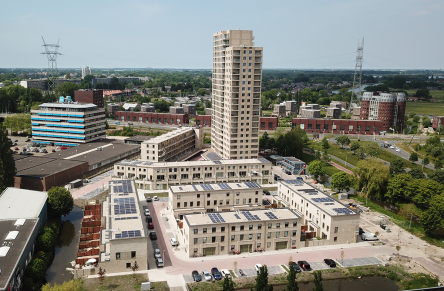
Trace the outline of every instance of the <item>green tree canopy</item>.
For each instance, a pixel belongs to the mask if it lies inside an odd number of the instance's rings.
[[[428,178],[437,182],[443,185],[444,185],[444,170],[434,170],[430,175],[429,173]]]
[[[369,196],[367,197],[382,199],[386,189],[388,180],[390,175],[389,167],[382,162],[375,159],[371,158],[366,160],[360,160],[357,164],[353,170],[357,182],[357,186],[358,190],[361,190]]]
[[[289,266],[288,264],[289,272],[287,275],[287,279],[288,283],[287,286],[286,291],[299,291],[298,283],[297,283],[296,279],[296,275],[297,273],[291,262],[290,262]]]
[[[393,203],[401,201],[405,199],[405,192],[407,189],[413,177],[409,174],[398,174],[400,175],[396,175],[388,181],[387,190],[386,194],[384,196],[387,200]]]
[[[411,170],[408,173],[412,178],[417,179],[425,179],[425,175],[422,171],[421,169],[415,168]]]
[[[390,163],[390,174],[395,175],[397,175],[405,173],[405,169],[403,161],[400,159],[398,158],[396,159]]]
[[[322,291],[324,290],[322,282],[322,275],[321,271],[314,271],[313,273],[314,277],[314,281],[313,282],[315,286],[313,290],[314,291]]]
[[[360,143],[358,141],[354,141],[351,143],[350,150],[353,151],[354,154],[356,154],[356,150],[360,148]]]
[[[231,278],[227,277],[224,277],[224,279],[222,285],[222,291],[232,291],[236,290],[234,288],[234,284]]]
[[[418,154],[416,152],[412,152],[409,158],[409,159],[411,162],[415,162],[418,161]]]
[[[327,149],[331,147],[330,146],[326,137],[324,137],[321,142],[322,147],[323,149]]]
[[[352,184],[352,180],[348,173],[342,172],[338,172],[332,175],[331,185],[335,188],[338,189],[339,192],[343,190],[349,191],[350,188]]]
[[[74,92],[74,91],[79,89],[81,88],[80,85],[74,84],[76,83],[66,82],[68,83],[63,83],[58,85],[55,90],[56,95],[59,96],[71,96],[73,101],[75,99]]]
[[[257,275],[255,280],[256,282],[255,287],[255,291],[269,291],[271,287],[273,286],[268,284],[268,270],[266,265],[265,265],[261,267]]]
[[[48,192],[48,203],[50,207],[51,210],[60,215],[66,215],[70,213],[73,207],[73,198],[71,194],[68,190],[63,187],[52,187]]]
[[[423,212],[422,213],[420,217],[420,223],[424,229],[424,230],[427,235],[431,235],[437,228],[439,225],[440,227],[442,217],[440,217],[440,214],[438,210],[433,207],[430,207],[429,209]]]
[[[324,165],[323,161],[319,160],[313,160],[315,161],[310,162],[307,170],[310,174],[314,176],[314,177],[316,181],[319,177],[324,175],[325,174]]]
[[[342,148],[345,145],[349,145],[351,141],[350,140],[348,136],[344,135],[337,137],[337,143],[341,145]]]
[[[16,169],[15,162],[13,157],[13,153],[10,147],[10,143],[8,139],[8,134],[6,128],[0,122],[0,182],[0,194],[8,187],[14,187],[14,181],[16,173]]]

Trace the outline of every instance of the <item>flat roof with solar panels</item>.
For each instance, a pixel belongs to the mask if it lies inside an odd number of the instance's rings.
[[[219,165],[222,166],[229,165],[233,165],[237,166],[251,164],[271,164],[271,162],[263,158],[257,159],[250,159],[228,160],[209,160],[189,161],[167,162],[152,162],[141,160],[123,160],[116,163],[116,165],[129,166],[134,166],[143,167],[143,166],[155,168],[185,167],[200,166],[215,166]],[[251,170],[250,168],[245,170]]]
[[[296,180],[290,180],[280,181],[279,184],[288,188],[303,198],[308,202],[326,212],[331,216],[348,215],[358,214],[343,204],[321,191],[311,186],[299,179]]]
[[[109,197],[104,203],[104,216],[106,216],[106,228],[111,235],[110,238],[115,239],[119,239],[137,237],[146,236],[144,233],[143,220],[139,204],[138,194],[136,190],[136,186],[134,180],[114,180],[109,182]]]
[[[232,190],[255,189],[260,189],[263,187],[255,182],[247,181],[248,182],[220,183],[206,184],[184,185],[180,185],[170,186],[171,192],[174,193],[195,192],[204,191],[211,191]]]
[[[270,221],[283,220],[296,220],[302,218],[297,213],[292,210],[288,208],[278,208],[274,209],[262,209],[246,211],[241,210],[237,211],[227,211],[216,213],[190,214],[184,215],[184,218],[190,226],[193,225],[220,224],[223,223],[241,223],[259,221],[266,222]]]

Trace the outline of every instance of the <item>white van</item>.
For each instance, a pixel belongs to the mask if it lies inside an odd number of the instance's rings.
[[[367,241],[374,241],[378,240],[378,237],[373,233],[362,233],[361,236],[362,240]]]

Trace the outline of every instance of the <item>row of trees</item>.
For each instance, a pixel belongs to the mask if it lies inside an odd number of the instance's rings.
[[[34,108],[43,102],[48,102],[52,101],[52,97],[46,95],[42,95],[41,90],[33,88],[25,88],[20,85],[13,85],[5,88],[0,88],[0,112],[9,112],[13,113],[22,112],[29,112],[29,110]]]
[[[31,115],[29,114],[15,114],[13,115],[9,115],[4,119],[3,126],[13,132],[21,132],[25,131],[30,132],[31,128]]]
[[[276,153],[283,156],[293,156],[297,158],[301,158],[304,145],[309,141],[306,132],[298,127],[297,127],[290,131],[285,133],[281,130],[277,130],[274,135],[274,137],[270,137],[266,131],[259,140],[259,150],[262,151],[268,150]]]

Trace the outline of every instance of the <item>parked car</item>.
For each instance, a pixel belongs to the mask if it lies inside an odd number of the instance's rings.
[[[254,268],[255,268],[256,272],[259,272],[262,266],[261,264],[256,264]]]
[[[154,224],[151,222],[152,223],[148,223],[148,229],[154,229]]]
[[[170,241],[171,245],[174,246],[178,246],[179,245],[177,240],[175,238],[171,238]]]
[[[152,202],[152,198],[149,196],[146,197],[146,202]]]
[[[301,268],[299,266],[296,262],[290,262],[290,263],[293,267],[297,273],[300,273],[301,272]]]
[[[116,121],[118,122],[115,122],[116,125],[120,125],[120,122]]]
[[[154,232],[150,232],[149,236],[151,240],[157,240],[157,236],[155,232],[153,231]]]
[[[56,149],[58,150],[62,147],[59,146],[57,146]]]
[[[231,274],[228,269],[221,269],[221,271],[220,271],[222,275],[223,278],[232,278]]]
[[[18,142],[17,138],[15,141],[14,139],[14,142]]]
[[[385,230],[386,226],[384,223],[380,222],[380,227]]]
[[[155,249],[154,252],[154,257],[157,258],[161,258],[161,253],[159,249]]]
[[[363,235],[362,234],[366,232],[364,231],[363,230],[360,226],[359,229],[359,235]]]
[[[133,123],[129,122],[128,121],[128,125],[133,125]]]
[[[149,209],[145,208],[144,211],[145,216],[150,216],[150,212]]]
[[[305,261],[298,261],[298,265],[304,270],[307,271],[311,269],[310,265]]]
[[[390,148],[392,149],[396,148],[392,145],[390,145]]]
[[[153,201],[159,201],[159,200],[158,196],[154,196],[153,199]]]
[[[148,223],[152,223],[152,217],[150,216],[146,216],[146,222]]]
[[[208,271],[204,270],[205,271],[202,271],[201,275],[204,280],[206,281],[210,281],[212,280],[212,276],[211,275]]]
[[[398,148],[394,151],[399,152],[400,152],[400,149]]]
[[[361,236],[362,240],[367,241],[374,241],[378,240],[378,237],[373,233],[365,233],[361,234]]]
[[[211,273],[215,280],[221,280],[222,278],[221,274],[217,268],[212,268],[211,271]]]
[[[164,267],[164,263],[162,259],[160,258],[156,258],[156,263],[157,267]]]
[[[38,147],[42,148],[47,146],[46,145],[41,145]]]
[[[67,149],[67,147],[63,146],[59,148],[62,150]]]
[[[53,154],[55,152],[57,151],[54,149],[52,149]]]
[[[17,148],[16,146],[14,150],[19,150],[18,146]]]
[[[201,276],[197,270],[193,270],[192,273],[192,277],[195,282],[199,282],[202,281],[202,277]]]
[[[330,259],[324,259],[324,262],[331,268],[335,268],[336,266],[336,264],[334,260]]]
[[[31,141],[30,140],[30,138],[28,138],[24,141],[27,142]]]
[[[263,190],[264,195],[270,195],[270,192],[267,190]]]
[[[27,152],[26,151],[25,155],[35,155],[33,153]]]

